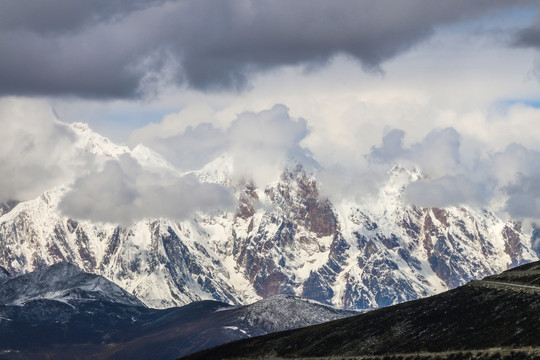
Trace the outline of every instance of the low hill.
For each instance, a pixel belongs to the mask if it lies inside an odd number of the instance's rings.
[[[540,288],[538,280],[540,262],[534,262],[479,281],[474,281],[453,290],[434,296],[376,310],[360,315],[306,328],[272,334],[260,337],[238,341],[185,357],[185,359],[246,359],[269,358],[338,357],[423,353],[439,353],[451,351],[462,353],[478,350],[500,349],[506,351],[521,348],[540,348]]]
[[[215,301],[199,301],[180,307],[165,309],[152,309],[147,307],[135,297],[101,276],[87,273],[75,266],[66,262],[56,264],[38,271],[12,278],[7,275],[0,278],[0,359],[118,359],[145,359],[168,360],[213,346],[248,337],[316,324],[357,314],[357,312],[340,310],[295,296],[283,295],[274,296],[246,306],[233,306]]]

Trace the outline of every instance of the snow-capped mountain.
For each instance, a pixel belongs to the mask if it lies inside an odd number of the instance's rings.
[[[430,209],[413,206],[402,200],[403,189],[410,181],[420,181],[420,173],[395,166],[391,171],[390,178],[373,201],[368,203],[332,202],[321,196],[315,174],[292,162],[285,165],[281,177],[266,188],[258,188],[249,182],[237,181],[231,176],[235,163],[225,153],[200,170],[190,173],[203,182],[216,183],[229,188],[239,200],[235,210],[195,214],[191,220],[145,219],[129,227],[66,218],[57,207],[70,185],[50,189],[34,200],[4,205],[0,213],[0,264],[13,274],[22,274],[62,261],[72,262],[85,271],[99,274],[116,283],[152,307],[167,307],[204,299],[212,299],[235,304],[245,304],[276,294],[293,294],[340,307],[363,309],[387,305],[437,293],[506,269],[510,266],[537,259],[538,255],[531,249],[531,234],[523,230],[519,222],[505,221],[490,211],[465,208]],[[115,144],[93,132],[84,124],[72,124],[71,128],[78,138],[77,152],[94,154],[98,162],[129,155],[145,169],[160,169],[176,176],[183,175],[159,155],[141,145],[132,150]]]
[[[10,279],[0,284],[0,305],[23,305],[30,301],[46,299],[70,303],[82,301],[107,301],[127,305],[144,307],[145,305],[134,296],[128,293],[117,285],[101,276],[87,273],[75,266],[66,262],[60,262],[49,267]]]
[[[314,324],[318,324],[342,318],[348,316],[360,315],[360,312],[356,311],[339,310],[320,303],[315,301],[306,299],[291,295],[280,294],[268,297],[252,304],[228,310],[235,312],[235,326],[230,329],[246,333],[250,336],[256,336],[268,333],[281,331],[308,326]]]

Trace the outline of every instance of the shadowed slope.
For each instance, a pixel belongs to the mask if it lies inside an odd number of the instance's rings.
[[[236,307],[216,301],[200,301],[181,307],[162,310],[147,308],[135,297],[101,276],[87,273],[68,263],[59,263],[42,270],[9,279],[0,285],[0,359],[152,359],[171,359],[210,347],[235,340],[319,323],[353,315],[358,312],[339,310],[311,301],[288,295],[277,295],[250,305]]]
[[[481,281],[474,281],[456,289],[431,297],[377,310],[361,315],[307,328],[272,334],[266,336],[235,342],[186,357],[186,359],[207,359],[240,358],[344,356],[423,352],[436,352],[467,349],[486,349],[496,347],[540,347],[540,288],[533,287],[537,279],[534,275],[540,267],[538,261]],[[505,282],[517,278],[524,287]]]

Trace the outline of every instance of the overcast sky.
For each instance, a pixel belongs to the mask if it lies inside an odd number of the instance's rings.
[[[193,209],[232,204],[230,198],[218,188],[202,189],[193,178],[163,183],[163,176],[155,181],[127,158],[87,173],[94,160],[72,153],[73,135],[56,121],[85,122],[98,132],[132,148],[141,142],[159,153],[181,171],[196,170],[224,152],[236,158],[237,172],[263,186],[277,171],[279,160],[289,156],[317,165],[323,193],[331,198],[364,201],[384,181],[389,168],[396,163],[421,170],[426,181],[407,187],[406,199],[421,206],[467,205],[491,208],[517,218],[540,218],[540,24],[539,1],[473,0],[434,1],[428,0],[335,0],[209,1],[124,0],[2,0],[0,4],[0,173],[11,174],[0,179],[0,200],[26,200],[61,182],[74,184],[62,205],[68,214],[94,219],[106,209],[91,208],[87,200],[99,192],[98,185],[118,190],[118,209],[149,203],[144,211],[133,210],[111,220],[125,223],[143,216],[187,217]],[[150,201],[159,195],[177,202],[189,194],[186,208],[171,212]],[[216,204],[203,194],[215,194]],[[185,191],[172,190],[184,185]]]

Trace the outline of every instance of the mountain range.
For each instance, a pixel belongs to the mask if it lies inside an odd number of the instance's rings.
[[[199,170],[182,173],[158,154],[140,144],[133,149],[115,144],[80,123],[63,126],[77,139],[75,152],[90,154],[103,163],[128,157],[149,171],[166,171],[178,177],[195,176],[200,182],[221,185],[233,194],[237,202],[235,209],[198,212],[188,219],[146,218],[128,226],[66,216],[58,206],[74,184],[66,184],[49,189],[35,199],[9,202],[0,205],[0,265],[14,275],[22,275],[64,261],[74,264],[86,272],[98,274],[118,285],[150,307],[161,308],[184,305],[194,301],[211,300],[238,305],[251,303],[276,294],[300,296],[340,308],[371,309],[433,295],[526,262],[537,260],[538,255],[532,241],[533,234],[518,221],[503,219],[490,210],[465,207],[423,208],[407,203],[403,196],[404,187],[415,181],[423,181],[421,171],[396,165],[389,170],[388,180],[370,201],[333,200],[321,195],[316,166],[306,166],[292,159],[284,163],[280,176],[264,187],[258,187],[248,179],[238,179],[232,175],[236,165],[232,156],[224,153]]]
[[[209,300],[167,309],[153,309],[147,307],[135,297],[101,276],[87,273],[69,263],[62,262],[38,271],[12,278],[7,275],[0,284],[0,359],[9,359],[171,359],[213,346],[248,337],[325,322],[357,314],[353,311],[338,310],[322,304],[288,295],[277,295],[246,306],[236,306]]]

